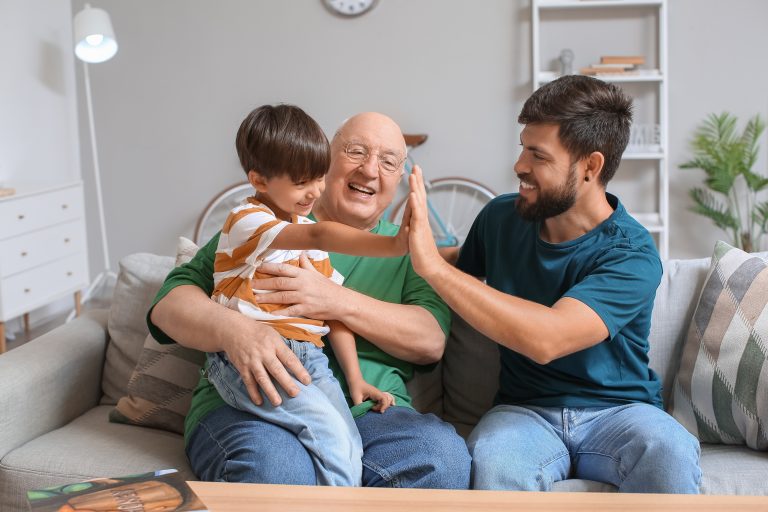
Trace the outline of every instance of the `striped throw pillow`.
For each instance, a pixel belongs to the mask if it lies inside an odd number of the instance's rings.
[[[724,444],[745,444],[755,450],[768,450],[768,292],[768,261],[717,241],[709,271],[690,325],[672,395],[671,414],[702,442]]]
[[[117,423],[126,423],[169,431],[183,434],[185,417],[189,409],[194,389],[200,378],[199,370],[205,358],[204,353],[175,344],[160,344],[151,335],[147,335],[135,366],[127,383],[127,394],[119,399],[114,409],[110,410],[109,421]],[[191,260],[199,248],[190,240],[180,236],[177,246],[176,266],[181,265]]]

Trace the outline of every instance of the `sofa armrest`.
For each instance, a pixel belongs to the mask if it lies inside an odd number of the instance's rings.
[[[0,459],[10,451],[32,439],[60,427],[97,405],[101,394],[101,377],[107,342],[107,310],[93,310],[72,321],[10,351],[0,355],[0,455]]]

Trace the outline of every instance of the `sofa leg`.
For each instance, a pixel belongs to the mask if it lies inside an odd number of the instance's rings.
[[[4,353],[7,349],[6,345],[5,332],[5,327],[4,322],[0,322],[0,354]]]
[[[24,333],[27,338],[29,337],[30,327],[30,317],[29,313],[24,313],[23,317],[23,321]]]

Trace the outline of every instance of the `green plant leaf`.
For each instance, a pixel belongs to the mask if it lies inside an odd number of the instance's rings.
[[[755,205],[753,216],[753,221],[757,224],[760,229],[760,233],[763,234],[768,233],[768,200],[763,202]]]
[[[713,194],[706,190],[701,188],[695,188],[690,191],[690,195],[694,202],[694,206],[690,210],[694,212],[710,218],[718,227],[724,230],[739,228],[738,221],[731,211],[729,207],[717,200]]]

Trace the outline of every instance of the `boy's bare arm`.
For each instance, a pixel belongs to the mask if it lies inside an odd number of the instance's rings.
[[[330,320],[327,322],[330,329],[328,336],[330,342],[335,356],[339,363],[349,385],[364,380],[359,365],[359,361],[357,355],[354,333],[345,326],[342,322]]]
[[[383,413],[388,408],[395,404],[395,397],[389,393],[382,391],[365,381],[360,368],[356,350],[354,333],[342,323],[337,321],[329,321],[328,324],[331,330],[328,336],[335,355],[346,377],[350,396],[354,406],[366,400],[372,400],[376,403],[371,410]]]
[[[401,256],[407,253],[407,234],[403,228],[395,237],[378,235],[339,223],[331,221],[322,221],[312,224],[292,224],[285,226],[270,245],[271,249],[291,249],[296,250],[319,249],[325,251],[359,256],[378,257],[392,257]]]

